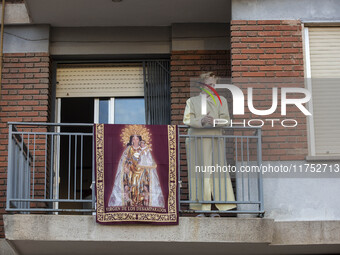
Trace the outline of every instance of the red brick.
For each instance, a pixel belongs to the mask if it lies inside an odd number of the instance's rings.
[[[248,54],[257,54],[264,53],[264,49],[241,49],[241,53],[245,55]]]
[[[240,29],[242,31],[262,31],[263,29],[263,27],[261,26],[241,26]]]
[[[241,54],[239,55],[233,54],[232,57],[232,59],[238,60],[242,60],[243,58],[243,60],[248,58],[248,56],[246,55]]]
[[[262,43],[258,46],[261,48],[279,48],[283,45],[280,43]]]
[[[275,38],[276,42],[297,42],[301,41],[301,38],[297,37],[281,37],[279,38]]]
[[[247,24],[247,21],[245,20],[232,20],[231,23],[231,25],[243,25]]]
[[[297,20],[283,20],[281,21],[282,25],[286,25],[299,26],[301,25],[301,21]]]
[[[243,42],[264,42],[264,38],[254,37],[255,38],[251,37],[249,38],[240,38],[240,41]]]
[[[22,111],[23,109],[23,107],[19,106],[10,106],[6,107],[2,107],[2,111],[4,112],[9,111],[17,111],[15,112],[19,111]]]
[[[25,89],[27,90],[23,89],[25,90],[21,90],[20,89],[19,94],[28,95],[36,95],[40,93],[40,91],[38,90],[31,90]]]
[[[18,103],[18,105],[24,105],[22,106],[27,105],[39,105],[39,101],[34,101],[32,100],[28,101],[20,100]]]
[[[257,21],[257,24],[262,25],[277,25],[281,24],[281,21],[279,20],[261,20]]]
[[[39,79],[20,79],[19,78],[18,83],[25,84],[30,84],[28,83],[32,84],[35,83],[39,83]]]
[[[34,67],[49,67],[50,64],[47,62],[40,62],[38,63],[34,63]]]
[[[285,25],[281,25],[279,26],[275,26],[274,25],[273,30],[278,31],[288,31],[292,30],[293,31],[298,30],[300,29],[296,26]]]
[[[265,63],[265,61],[261,60],[245,60],[241,61],[241,64],[244,65],[264,65]]]
[[[190,71],[194,71],[201,70],[200,66],[194,65],[190,66],[182,66],[181,65],[180,70]]]
[[[239,31],[240,30],[240,26],[234,25],[233,25],[230,27],[231,33],[235,31]]]
[[[280,72],[275,75],[278,77],[301,77],[301,72]]]
[[[48,96],[46,95],[33,95],[33,100],[48,100]]]
[[[32,122],[47,122],[48,120],[48,118],[46,117],[33,117],[31,118],[30,118]]]
[[[277,60],[276,63],[278,65],[297,65],[301,64],[299,60],[298,60],[292,59],[294,60]]]
[[[249,69],[249,67],[241,66],[234,66],[232,69],[233,72],[236,72],[234,71],[239,72],[247,72]]]
[[[25,53],[6,53],[5,56],[6,57],[10,58],[17,57],[24,57],[25,55]]]
[[[24,74],[16,73],[12,74],[14,73],[9,73],[11,74],[3,74],[3,78],[6,79],[13,79],[13,78],[15,79],[19,79],[24,78]]]
[[[233,37],[237,37],[235,36],[240,37],[246,36],[249,34],[247,32],[233,31],[231,33],[232,38]]]
[[[283,67],[279,66],[261,66],[260,65],[259,70],[266,71],[279,71],[283,69]]]
[[[256,54],[251,54],[253,55],[249,55],[249,60],[258,60],[259,56]]]
[[[21,68],[20,67],[19,72],[28,73],[36,73],[40,72],[40,68]]]
[[[249,37],[253,37],[258,36],[258,32],[256,31],[247,31],[247,36]]]
[[[23,96],[11,95],[4,95],[3,97],[2,95],[2,100],[22,100],[23,98]]]
[[[21,117],[30,116],[38,116],[39,114],[39,112],[19,112],[18,111],[17,116],[23,116]]]
[[[262,59],[281,59],[282,57],[282,55],[278,54],[262,54],[264,55],[259,55],[259,58]]]
[[[265,31],[261,32],[258,32],[258,36],[262,36],[267,37],[273,36],[277,37],[281,35],[281,32],[279,31]]]
[[[36,53],[33,53],[35,57],[36,56],[39,57],[39,56],[42,57],[49,57],[49,54],[44,52],[40,52]]]
[[[184,60],[187,59],[200,59],[200,56],[196,55],[180,55],[179,58],[180,59]]]
[[[247,73],[243,73],[242,76],[247,77],[265,77],[266,75],[266,73],[264,72],[245,72]]]
[[[247,48],[248,45],[245,43],[233,43],[233,47],[236,48]]]
[[[34,57],[30,58],[22,58],[21,57],[20,62],[29,63],[36,62],[40,62],[41,60],[41,58],[39,57]]]
[[[23,63],[8,63],[4,64],[4,67],[7,68],[20,68],[25,67],[25,64]]]
[[[280,49],[276,49],[276,53],[298,53],[302,51],[302,49],[298,48],[282,48]]]
[[[259,70],[259,67],[257,66],[249,66],[248,68],[249,72],[254,72]]]

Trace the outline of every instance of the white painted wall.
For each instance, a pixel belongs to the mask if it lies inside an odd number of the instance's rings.
[[[263,182],[264,190],[264,206],[266,211],[265,216],[267,218],[272,218],[276,220],[283,221],[332,220],[340,220],[340,196],[340,178],[272,178],[264,178]]]
[[[286,173],[264,174],[262,179],[263,181],[263,190],[265,218],[270,218],[279,221],[303,221],[326,220],[340,220],[340,172],[331,174],[329,173],[313,173],[309,171],[308,173]],[[263,165],[279,166],[281,165],[289,167],[291,164],[297,166],[314,163],[325,164],[329,166],[336,164],[340,164],[340,161],[327,162],[323,161],[316,162],[306,161],[263,161]],[[257,179],[255,174],[250,174],[250,186],[251,200],[256,200],[257,192]],[[241,175],[238,173],[237,184],[237,198],[242,201],[242,182]],[[248,187],[248,183],[247,174],[244,174],[245,178],[244,180],[245,198],[247,201]],[[256,208],[250,205],[240,205],[238,209],[249,210]],[[252,162],[248,165],[253,165],[256,163]]]
[[[5,5],[5,18],[4,23],[8,25],[9,24],[26,24],[30,23],[30,19],[29,14],[27,10],[26,6],[24,3],[20,3],[16,4],[9,3]],[[2,13],[2,6],[0,2],[0,19],[1,21]]]
[[[4,32],[4,53],[15,53],[36,52],[49,52],[49,35],[50,29],[48,25],[6,25]]]
[[[171,28],[166,26],[162,27],[71,27],[53,27],[51,30],[51,55],[77,55],[100,54],[162,54],[171,52]]]
[[[291,19],[298,20],[296,19],[309,20],[340,20],[340,5],[338,0],[264,0],[232,0],[232,20],[287,20]]]
[[[172,50],[225,50],[230,49],[230,28],[228,23],[183,23],[179,24],[172,24]]]

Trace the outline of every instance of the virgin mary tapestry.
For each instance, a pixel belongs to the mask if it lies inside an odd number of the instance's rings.
[[[177,149],[178,140],[177,127],[173,125],[131,125],[109,124],[96,124],[94,133],[95,139],[96,196],[97,202],[96,219],[98,223],[106,224],[139,223],[166,225],[171,225],[178,224],[178,216],[177,185],[178,181],[177,164]]]

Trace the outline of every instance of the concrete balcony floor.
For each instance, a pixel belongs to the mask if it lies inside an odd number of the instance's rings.
[[[266,218],[205,218],[181,217],[178,226],[126,225],[102,225],[95,223],[95,216],[47,215],[4,215],[5,230],[6,240],[2,239],[2,247],[13,249],[12,254],[145,254],[288,254],[309,254],[338,253],[340,249],[340,221],[311,221],[279,222]]]

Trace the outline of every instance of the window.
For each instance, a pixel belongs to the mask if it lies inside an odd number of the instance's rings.
[[[115,102],[114,110],[114,123],[117,124],[145,124],[145,111],[144,98],[116,98],[114,102]]]
[[[96,98],[94,123],[117,123],[124,122],[127,124],[170,124],[170,115],[171,111],[170,102],[170,64],[169,60],[147,60],[136,63],[127,62],[123,63],[97,64],[64,64],[58,65],[57,74],[56,98]],[[133,110],[128,113],[128,109]]]
[[[109,112],[110,100],[108,99],[98,99],[99,101],[98,117],[98,121],[94,121],[96,122],[105,124],[109,123],[109,116],[110,118]]]
[[[132,98],[123,98],[95,99],[94,120],[95,123],[112,124],[146,124],[145,117],[145,107],[144,98],[136,98],[138,97]]]
[[[311,156],[335,156],[340,155],[340,134],[339,130],[340,124],[340,114],[339,116],[340,102],[339,98],[340,90],[340,46],[339,42],[340,38],[340,27],[305,27],[305,46],[306,68],[306,74],[308,89],[312,91],[312,99],[309,104],[309,107],[313,117],[309,119],[309,144]]]

